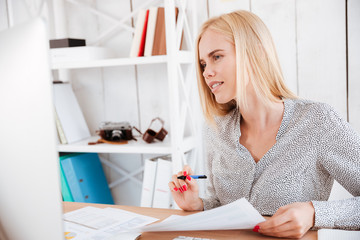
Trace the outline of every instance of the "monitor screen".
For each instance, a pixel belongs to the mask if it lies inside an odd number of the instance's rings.
[[[45,24],[42,19],[38,18],[0,33],[0,166],[0,221],[2,233],[6,233],[8,239],[21,240],[56,240],[65,239],[62,227],[62,212],[59,169],[56,145],[56,131],[54,121],[54,115],[49,60],[49,43]]]

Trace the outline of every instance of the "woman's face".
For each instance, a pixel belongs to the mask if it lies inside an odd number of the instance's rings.
[[[236,98],[236,64],[235,47],[226,37],[219,33],[211,30],[206,30],[202,36],[199,43],[199,49],[200,65],[202,66],[204,79],[209,88],[215,96],[217,102],[224,104]]]

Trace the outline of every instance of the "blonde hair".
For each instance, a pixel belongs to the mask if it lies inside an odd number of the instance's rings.
[[[270,33],[266,26],[261,19],[251,12],[240,10],[209,19],[202,26],[196,41],[196,58],[197,78],[199,89],[200,100],[206,120],[214,125],[214,115],[220,116],[224,116],[236,107],[247,108],[246,85],[247,80],[253,85],[256,95],[266,104],[270,104],[271,102],[278,101],[282,98],[297,98],[284,83],[283,76],[273,41]],[[199,52],[199,43],[203,34],[208,30],[212,30],[222,34],[235,46],[236,60],[236,99],[224,104],[217,103],[215,98],[205,81],[203,75],[203,70],[200,63]]]

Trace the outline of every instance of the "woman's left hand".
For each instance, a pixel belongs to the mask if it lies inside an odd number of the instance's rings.
[[[253,230],[265,235],[279,237],[296,238],[300,238],[314,225],[315,217],[315,211],[313,206],[311,202],[297,202],[281,207],[277,210],[275,214],[266,221],[258,224]]]

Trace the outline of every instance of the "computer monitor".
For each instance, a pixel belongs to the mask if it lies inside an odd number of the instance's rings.
[[[0,223],[8,238],[12,240],[64,240],[64,235],[62,227],[62,211],[58,160],[56,146],[56,133],[54,121],[54,113],[49,62],[49,43],[45,24],[42,19],[38,18],[0,33]]]

